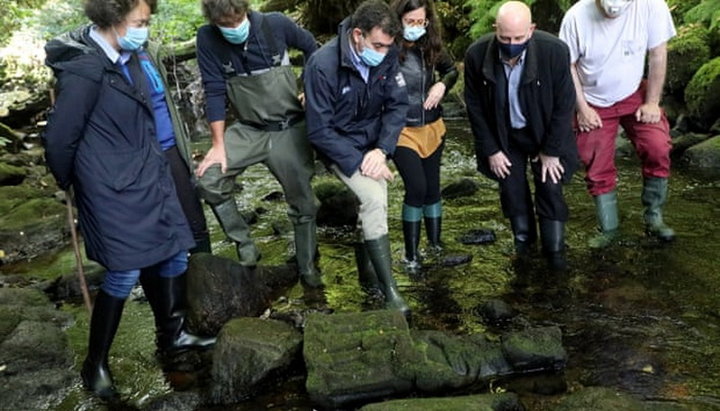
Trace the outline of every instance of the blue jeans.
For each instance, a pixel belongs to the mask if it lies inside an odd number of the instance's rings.
[[[124,299],[128,297],[136,284],[143,270],[152,268],[160,277],[171,278],[181,275],[187,270],[188,264],[188,259],[187,250],[182,250],[174,256],[153,266],[141,269],[136,269],[121,271],[114,271],[108,270],[101,288],[105,292],[114,297]]]

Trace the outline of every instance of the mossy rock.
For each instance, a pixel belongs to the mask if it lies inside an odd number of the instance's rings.
[[[24,180],[27,175],[26,169],[1,162],[0,163],[0,186],[12,186],[21,184]]]
[[[716,169],[720,168],[720,136],[716,136],[699,144],[693,146],[686,150],[682,158],[682,161],[691,167],[705,169]]]
[[[64,216],[65,210],[64,206],[52,198],[35,198],[24,202],[11,210],[0,219],[0,225],[4,230],[25,229],[48,225],[53,226],[61,226],[65,223]]]
[[[498,394],[485,394],[454,397],[430,398],[419,398],[401,399],[367,405],[359,409],[362,411],[390,411],[413,410],[436,411],[472,410],[479,411],[512,410],[521,409],[520,403],[516,394],[512,393],[500,393]]]
[[[668,64],[666,82],[666,93],[675,95],[682,96],[685,87],[700,67],[710,58],[709,35],[709,31],[703,26],[699,24],[693,24],[679,28],[677,36],[672,39],[668,44]]]
[[[714,123],[720,116],[720,56],[704,64],[695,74],[685,90],[685,100],[687,103],[690,116],[701,124],[708,127]]]

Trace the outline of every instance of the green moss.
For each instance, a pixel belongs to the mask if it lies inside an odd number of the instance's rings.
[[[720,56],[704,64],[695,74],[688,85],[685,91],[685,97],[690,115],[705,124],[710,125],[717,118],[720,111]]]
[[[708,31],[704,26],[697,24],[693,24],[687,26],[681,27],[677,36],[670,41],[668,45],[668,67],[666,81],[666,92],[671,94],[682,95],[685,86],[691,79],[697,70],[710,58],[709,35]]]
[[[65,207],[52,198],[35,198],[22,203],[8,211],[0,220],[0,225],[5,230],[23,229],[44,224],[64,224],[64,217]]]

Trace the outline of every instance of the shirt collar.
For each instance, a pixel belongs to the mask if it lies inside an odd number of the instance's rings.
[[[111,45],[107,41],[97,30],[98,28],[95,24],[90,31],[90,35],[91,39],[95,41],[100,47],[108,58],[113,64],[119,63],[125,65],[131,56],[131,52],[125,51],[119,52]]]

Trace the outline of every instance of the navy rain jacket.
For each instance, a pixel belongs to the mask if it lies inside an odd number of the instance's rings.
[[[163,261],[194,245],[192,235],[176,194],[169,166],[157,140],[151,102],[134,87],[89,36],[90,25],[52,40],[45,47],[47,55],[46,64],[52,68],[57,79],[58,97],[43,135],[47,163],[62,190],[73,186],[88,258],[98,262],[110,270],[126,270],[144,268]]]
[[[371,68],[367,85],[352,63],[349,39],[350,23],[349,17],[340,24],[338,35],[312,55],[305,68],[304,79],[306,102],[306,118],[308,137],[315,148],[332,163],[336,164],[348,178],[359,169],[365,153],[376,148],[382,149],[391,155],[395,149],[400,131],[405,125],[408,106],[407,87],[398,66],[398,49],[393,46],[379,66]]]

